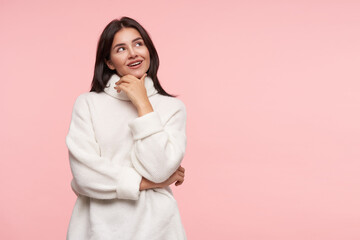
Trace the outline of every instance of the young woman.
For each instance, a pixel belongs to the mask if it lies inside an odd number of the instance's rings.
[[[183,184],[185,170],[181,165],[186,146],[186,109],[182,101],[165,92],[161,86],[157,77],[159,58],[151,39],[145,29],[134,19],[124,17],[119,20],[114,20],[108,24],[101,35],[98,43],[94,75],[90,92],[80,94],[75,101],[70,125],[66,140],[73,179],[70,185],[77,196],[67,234],[67,240],[119,240],[167,240],[186,239],[177,204],[169,185],[173,183],[177,186]]]

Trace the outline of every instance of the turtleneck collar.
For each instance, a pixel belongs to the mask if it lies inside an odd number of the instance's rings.
[[[116,89],[113,88],[117,85],[115,83],[120,80],[120,76],[115,73],[110,78],[104,89],[104,92],[111,96],[121,100],[131,101],[130,100],[127,95],[124,91],[120,91],[119,94]],[[153,81],[152,81],[151,77],[147,76],[146,76],[144,80],[145,87],[147,92],[147,96],[149,97],[156,94],[158,92],[157,91],[154,87]]]

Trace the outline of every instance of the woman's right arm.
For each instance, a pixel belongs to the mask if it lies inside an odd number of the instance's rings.
[[[100,148],[96,140],[86,95],[82,93],[76,100],[73,107],[72,116],[69,131],[66,137],[66,142],[69,152],[70,165],[73,177],[71,184],[72,189],[75,193],[98,199],[123,199],[138,200],[140,193],[139,187],[142,177],[133,167],[122,166],[115,164],[109,159],[102,157],[100,153]]]

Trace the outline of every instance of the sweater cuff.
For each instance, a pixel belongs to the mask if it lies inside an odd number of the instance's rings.
[[[120,171],[119,176],[120,176],[118,180],[119,182],[116,190],[117,194],[118,199],[124,199],[137,200],[139,199],[140,191],[140,185],[142,178],[142,177],[136,170],[131,167],[122,167]]]
[[[158,112],[154,111],[149,113],[148,113],[140,117],[136,118],[128,124],[132,132],[134,140],[136,140],[144,138],[160,131],[162,131],[163,128],[161,120],[159,115]]]

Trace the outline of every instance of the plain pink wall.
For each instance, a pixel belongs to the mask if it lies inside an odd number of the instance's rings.
[[[51,1],[26,1],[2,0],[0,4],[1,100],[1,156],[0,175],[1,187],[0,210],[0,239],[64,239],[75,198],[70,186],[71,176],[65,139],[68,129],[74,100],[80,94],[89,90],[92,77],[97,39],[107,23],[124,15],[137,19],[150,33],[160,56],[159,78],[166,90],[179,96],[186,104],[188,113],[188,148],[183,164],[187,172],[184,184],[173,189],[189,239],[302,240],[360,240],[360,69],[360,1],[226,1]]]

